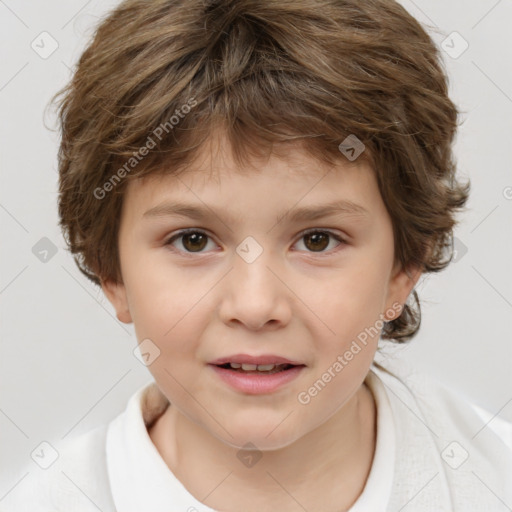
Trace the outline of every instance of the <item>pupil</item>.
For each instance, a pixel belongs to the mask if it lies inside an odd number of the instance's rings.
[[[197,250],[201,250],[205,247],[206,243],[206,237],[201,233],[192,233],[183,235],[183,240],[184,246],[188,249]],[[186,241],[192,241],[191,247]]]
[[[312,233],[314,234],[309,234],[305,235],[305,237],[308,241],[312,241],[313,245],[312,250],[316,250],[321,251],[325,249],[328,245],[328,235],[325,233]],[[320,244],[319,242],[320,239]]]

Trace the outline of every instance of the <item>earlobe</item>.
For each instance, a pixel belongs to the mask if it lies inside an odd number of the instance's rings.
[[[124,323],[132,323],[131,313],[130,315],[125,285],[121,283],[116,283],[110,280],[105,281],[101,280],[101,286],[103,291],[108,299],[115,309],[118,320]]]

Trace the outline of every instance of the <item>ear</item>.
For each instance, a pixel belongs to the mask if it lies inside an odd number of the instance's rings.
[[[106,281],[101,281],[101,286],[103,291],[112,305],[114,306],[118,320],[124,323],[132,323],[131,313],[130,315],[125,285],[121,283],[116,283],[110,280]]]
[[[402,266],[400,262],[396,262],[391,275],[388,287],[388,293],[386,301],[386,311],[393,310],[395,311],[394,317],[387,317],[388,322],[400,316],[408,297],[422,274],[422,269],[419,267],[412,266],[405,268]],[[397,310],[396,304],[400,304],[400,308],[398,312]]]

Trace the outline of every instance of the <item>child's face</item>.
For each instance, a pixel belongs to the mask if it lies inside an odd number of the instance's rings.
[[[402,306],[420,274],[416,272],[414,282],[393,264],[394,249],[392,225],[371,169],[361,161],[351,165],[340,153],[340,164],[332,169],[318,163],[296,146],[284,161],[274,156],[243,174],[238,172],[227,152],[204,151],[191,171],[178,177],[155,177],[130,183],[125,197],[119,235],[120,255],[123,285],[104,283],[103,288],[116,309],[119,320],[133,322],[139,342],[149,338],[161,353],[148,367],[162,391],[184,415],[227,444],[240,447],[250,441],[261,449],[281,448],[314,430],[353,398],[363,382],[373,359],[384,314],[398,316],[398,303]],[[209,363],[232,354],[277,355],[305,365],[293,379],[274,390],[255,394],[234,388],[223,380]],[[339,201],[350,201],[364,208],[365,212],[341,212],[313,220],[290,220],[296,208],[317,208]],[[206,210],[206,216],[200,220],[170,214],[152,215],[146,213],[155,207],[183,203]],[[206,234],[178,238],[166,244],[179,230],[193,228]],[[316,227],[319,233],[304,237],[304,230]],[[346,243],[339,243],[334,236],[340,236]]]

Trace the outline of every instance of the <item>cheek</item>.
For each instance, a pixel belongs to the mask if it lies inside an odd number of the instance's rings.
[[[314,314],[313,317],[324,322],[321,327],[322,338],[328,339],[329,335],[333,338],[346,339],[355,336],[364,328],[374,324],[382,311],[387,289],[385,276],[387,271],[380,262],[373,259],[360,257],[355,263],[329,273],[329,279],[320,280],[315,288],[302,292],[302,296],[307,297],[306,304]]]
[[[155,266],[148,265],[138,269],[126,278],[127,287],[130,291],[129,300],[131,313],[138,340],[149,338],[164,346],[172,344],[173,348],[183,345],[175,341],[186,340],[187,334],[194,331],[194,326],[198,326],[199,319],[205,317],[204,311],[201,315],[202,306],[201,301],[209,287],[196,284],[191,287],[191,281],[176,273],[164,272]]]

